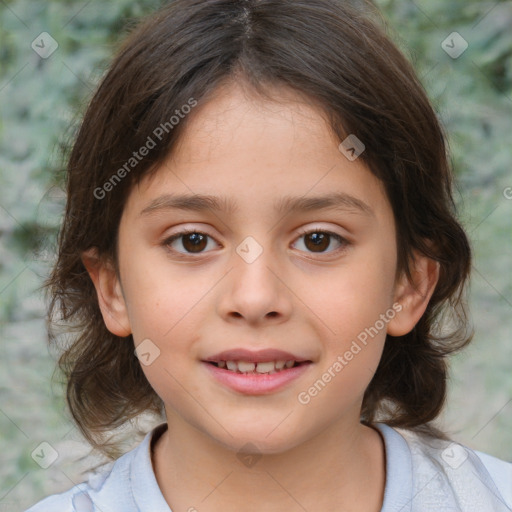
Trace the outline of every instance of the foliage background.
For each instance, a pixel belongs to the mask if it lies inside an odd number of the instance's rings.
[[[51,263],[64,197],[58,186],[62,179],[61,149],[72,139],[76,123],[110,59],[115,46],[132,22],[164,3],[156,0],[72,1],[0,0],[0,349],[0,458],[0,510],[22,510],[48,494],[62,491],[81,480],[92,459],[69,418],[58,381],[50,385],[56,355],[49,353],[46,345],[43,295],[39,288]],[[456,441],[512,461],[512,357],[511,328],[512,298],[512,202],[503,192],[512,186],[510,142],[512,106],[512,3],[458,0],[377,0],[393,38],[412,60],[448,132],[456,175],[460,214],[472,241],[475,255],[470,298],[476,335],[472,346],[454,358],[448,406],[442,421]],[[43,441],[49,442],[60,454],[56,462],[46,471],[36,465],[30,454]],[[31,48],[31,42],[44,30],[59,42],[59,49],[44,61]],[[470,46],[458,59],[452,59],[441,49],[441,42],[453,31],[459,32]]]

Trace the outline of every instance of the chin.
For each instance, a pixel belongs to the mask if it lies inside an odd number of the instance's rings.
[[[261,423],[252,427],[230,424],[229,431],[231,436],[224,431],[209,434],[213,439],[224,447],[238,454],[275,455],[283,453],[297,446],[301,441],[290,434],[290,428],[276,429],[276,424]]]

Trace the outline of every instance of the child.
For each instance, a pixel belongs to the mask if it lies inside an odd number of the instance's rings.
[[[410,65],[368,15],[340,0],[174,0],[135,30],[124,44],[88,108],[69,160],[66,210],[57,263],[49,281],[52,317],[59,316],[78,333],[59,360],[68,382],[67,400],[74,420],[93,447],[104,449],[104,434],[147,411],[165,414],[165,422],[147,434],[143,442],[82,484],[33,506],[29,512],[282,511],[506,511],[512,508],[512,464],[456,444],[433,426],[445,402],[447,373],[446,356],[468,344],[462,295],[471,265],[467,237],[454,216],[450,174],[441,127]]]

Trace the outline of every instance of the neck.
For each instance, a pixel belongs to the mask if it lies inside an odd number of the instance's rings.
[[[336,423],[312,438],[283,453],[275,454],[238,454],[174,417],[168,428],[156,442],[153,463],[156,477],[163,495],[172,510],[211,512],[243,510],[250,512],[264,510],[270,512],[296,510],[357,511],[380,512],[382,504],[385,484],[385,456],[383,442],[379,433],[373,429],[360,424]]]

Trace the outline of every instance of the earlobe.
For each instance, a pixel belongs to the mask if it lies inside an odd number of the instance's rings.
[[[394,298],[395,302],[400,304],[402,308],[399,313],[388,323],[387,334],[394,336],[402,336],[411,332],[414,327],[420,319],[425,311],[439,279],[439,271],[440,267],[439,263],[423,255],[416,253],[414,259],[411,263],[411,280],[403,272],[396,285]]]
[[[101,312],[107,329],[112,333],[120,337],[125,337],[131,334],[131,329],[127,312],[126,304],[118,277],[112,263],[99,257],[96,248],[92,248],[82,253],[82,261],[95,287]]]

